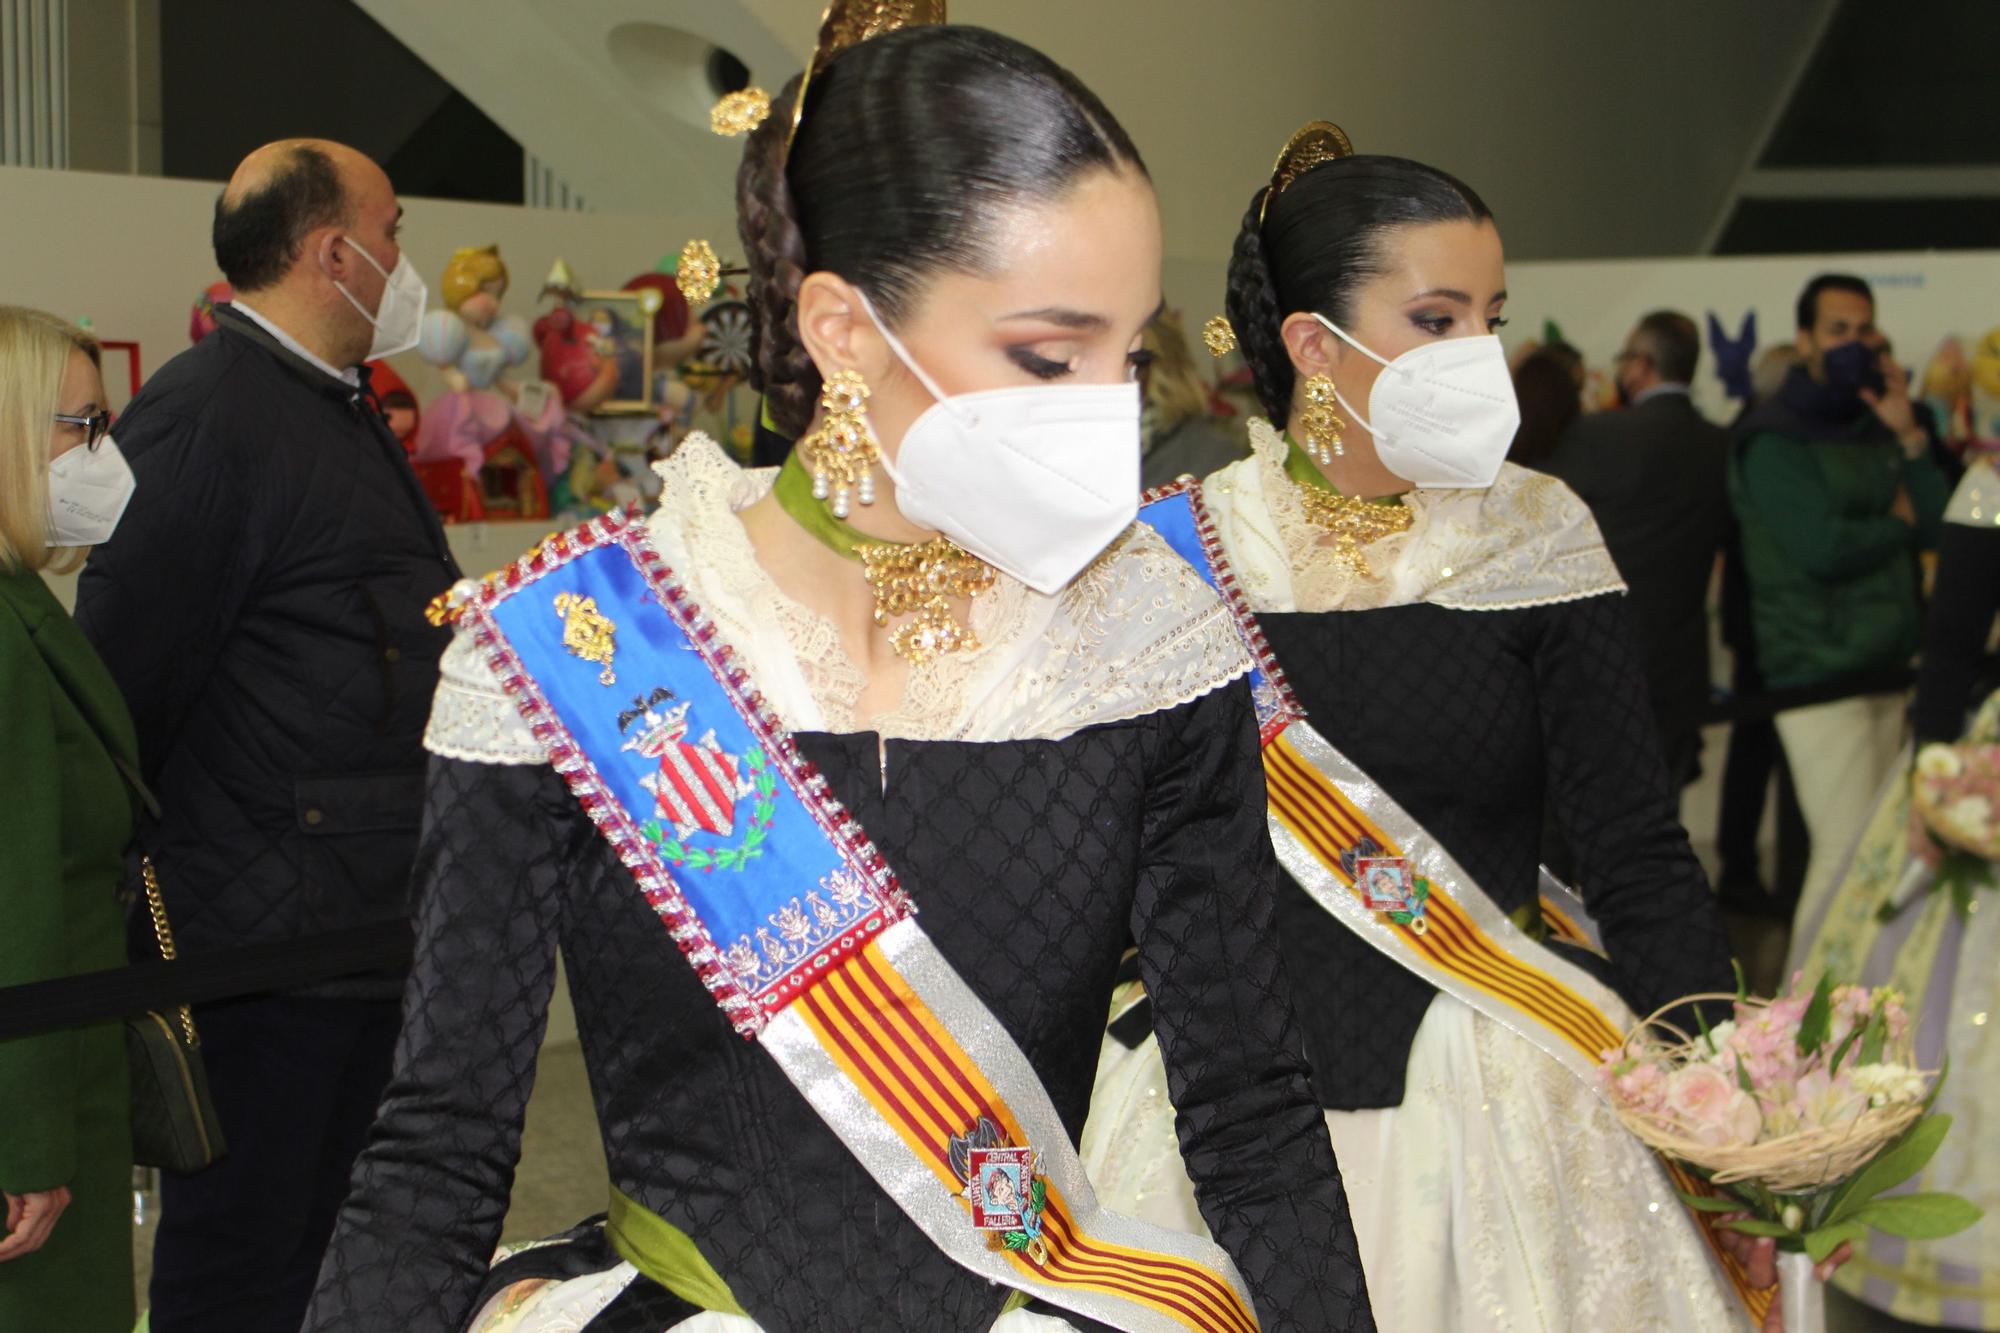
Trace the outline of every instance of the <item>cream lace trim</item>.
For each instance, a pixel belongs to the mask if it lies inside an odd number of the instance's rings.
[[[1247,672],[1250,661],[1218,598],[1150,529],[1136,523],[1063,592],[1048,598],[1003,575],[972,604],[971,624],[983,646],[911,670],[899,708],[874,720],[884,738],[973,740],[1060,739],[1084,727],[1145,715],[1190,701]],[[831,621],[785,595],[755,559],[754,548],[736,513],[768,491],[776,472],[739,469],[708,437],[696,433],[656,469],[664,484],[660,505],[648,520],[653,542],[735,650],[779,718],[792,730],[855,731],[865,676],[847,654]],[[543,753],[469,641],[460,636],[445,655],[425,746],[446,757],[501,763],[542,763]]]
[[[1283,470],[1284,439],[1266,420],[1249,423],[1253,456],[1222,468],[1202,487],[1237,576],[1254,610],[1270,612],[1360,610],[1425,602],[1465,610],[1512,609],[1625,590],[1588,507],[1559,480],[1508,464],[1487,490],[1416,489],[1402,497],[1415,516],[1409,530],[1383,537],[1363,548],[1371,573],[1366,578],[1323,555],[1333,538],[1307,518],[1295,485]]]
[[[1982,527],[2000,527],[2000,469],[1990,457],[1971,463],[1952,496],[1945,514],[1945,521],[1965,526]]]

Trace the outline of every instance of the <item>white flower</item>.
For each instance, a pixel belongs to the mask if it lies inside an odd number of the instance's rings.
[[[1715,1024],[1708,1029],[1708,1043],[1717,1057],[1725,1051],[1731,1038],[1738,1029],[1735,1020],[1724,1020]]]
[[[1990,836],[1993,813],[1985,797],[1975,794],[1962,797],[1952,802],[1943,812],[1944,820],[1953,828],[1981,840]]]
[[[1878,1107],[1889,1104],[1916,1101],[1926,1093],[1926,1078],[1921,1072],[1898,1064],[1868,1064],[1854,1067],[1851,1072],[1852,1085],[1856,1091],[1868,1096],[1870,1105]]]
[[[1918,754],[1916,765],[1917,772],[1924,777],[1934,779],[1946,779],[1958,776],[1964,768],[1961,759],[1951,744],[1934,742],[1925,746]]]

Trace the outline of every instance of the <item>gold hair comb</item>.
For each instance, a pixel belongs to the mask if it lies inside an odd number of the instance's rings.
[[[804,71],[792,106],[792,122],[786,141],[787,158],[800,126],[810,81],[838,54],[871,38],[909,27],[946,23],[946,0],[832,0],[824,13],[813,55]]]
[[[1310,170],[1327,162],[1354,155],[1354,149],[1347,135],[1341,128],[1329,121],[1315,120],[1304,125],[1289,139],[1274,164],[1271,181],[1259,210],[1259,223],[1261,227],[1271,202]]]

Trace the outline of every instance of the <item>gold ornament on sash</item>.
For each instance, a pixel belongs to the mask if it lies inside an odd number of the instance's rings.
[[[616,624],[599,612],[594,598],[563,591],[554,598],[554,612],[564,620],[563,646],[572,656],[602,665],[599,682],[607,687],[616,683],[614,668]]]
[[[892,618],[914,614],[914,619],[890,632],[891,646],[906,660],[919,667],[945,654],[976,649],[980,644],[970,629],[960,625],[949,609],[950,598],[970,598],[994,586],[995,570],[943,537],[917,544],[871,543],[854,548],[875,597],[874,620],[885,629]]]
[[[1259,210],[1259,223],[1261,227],[1271,202],[1311,169],[1327,162],[1354,155],[1354,148],[1345,132],[1330,121],[1314,120],[1301,127],[1287,142],[1274,165],[1271,182]]]
[[[1232,326],[1224,315],[1216,315],[1207,320],[1203,326],[1202,335],[1203,344],[1213,357],[1220,359],[1237,347],[1237,339]]]
[[[871,38],[908,27],[946,23],[946,0],[833,0],[824,12],[814,52],[802,76],[793,101],[791,125],[786,138],[786,157],[798,133],[810,82],[831,60],[845,50]]]

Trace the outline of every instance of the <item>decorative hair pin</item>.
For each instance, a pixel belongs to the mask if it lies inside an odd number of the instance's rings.
[[[676,286],[691,307],[707,302],[719,288],[724,277],[747,275],[748,268],[723,266],[713,246],[703,238],[689,240],[678,257],[674,275]]]
[[[1345,132],[1331,121],[1315,120],[1304,125],[1289,139],[1274,164],[1271,181],[1259,210],[1260,228],[1271,202],[1310,170],[1327,162],[1354,155],[1354,147]]]
[[[1204,345],[1213,357],[1219,359],[1236,349],[1238,342],[1232,326],[1225,316],[1217,315],[1207,320],[1203,325],[1201,337]]]
[[[769,116],[771,109],[770,95],[761,88],[747,87],[741,90],[724,95],[711,110],[709,120],[711,130],[719,136],[732,137],[749,133],[758,127]]]
[[[786,158],[800,127],[809,85],[831,60],[847,49],[869,39],[904,28],[946,23],[946,0],[832,0],[824,13],[813,55],[802,76],[792,107],[792,121],[786,140]]]

